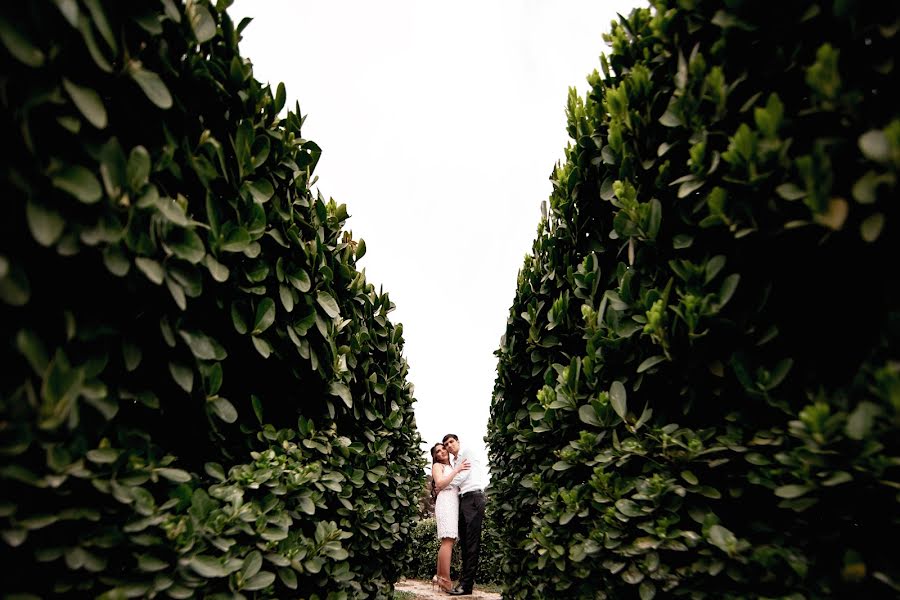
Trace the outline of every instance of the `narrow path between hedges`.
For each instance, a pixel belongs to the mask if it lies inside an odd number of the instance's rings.
[[[416,600],[446,600],[452,596],[441,591],[436,588],[432,591],[432,586],[429,581],[410,579],[402,579],[395,584],[395,590],[407,592],[414,594]],[[472,596],[465,596],[462,598],[469,598],[485,600],[501,600],[501,595],[498,593],[489,592],[478,590],[477,583]]]

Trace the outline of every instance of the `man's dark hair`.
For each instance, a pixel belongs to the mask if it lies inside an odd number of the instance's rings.
[[[452,438],[458,442],[459,440],[458,436],[455,434],[448,434],[443,437],[442,442],[442,443],[446,444],[447,440]]]

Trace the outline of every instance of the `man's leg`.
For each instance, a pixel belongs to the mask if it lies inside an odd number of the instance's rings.
[[[460,578],[464,572],[465,573],[469,560],[468,551],[466,542],[467,536],[467,527],[463,507],[463,506],[469,498],[461,498],[459,504],[458,529],[459,538],[458,541],[460,548],[462,563],[462,569],[460,574]]]
[[[460,581],[460,587],[468,591],[473,589],[477,573],[479,559],[481,535],[485,509],[485,500],[484,495],[478,494],[465,498],[465,507],[461,504],[461,517],[465,517],[466,523],[465,535],[460,531],[464,560],[463,572]]]

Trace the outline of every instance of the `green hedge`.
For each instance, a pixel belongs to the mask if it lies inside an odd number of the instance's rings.
[[[900,50],[896,5],[847,1],[782,3],[663,0],[613,23],[606,40],[612,47],[584,100],[571,91],[567,111],[571,144],[553,174],[550,207],[522,269],[501,348],[488,437],[503,556],[505,598],[629,598],[636,597],[749,598],[895,597],[900,591],[900,567],[889,548],[900,533],[900,317],[894,260],[899,254],[897,170],[900,166],[900,98],[895,62]]]
[[[433,516],[417,520],[413,529],[402,572],[404,577],[429,581],[435,575],[437,554],[440,545],[437,536],[435,518]],[[502,556],[501,549],[504,544],[500,538],[495,522],[495,512],[492,501],[488,500],[482,534],[478,573],[475,584],[501,584],[500,571]],[[454,546],[451,562],[451,577],[455,582],[461,574],[461,554],[460,543]]]
[[[0,10],[2,134],[9,151],[2,167],[4,200],[0,228],[1,371],[0,378],[0,558],[5,570],[3,593],[103,597],[389,597],[410,532],[423,462],[400,328],[387,319],[393,305],[355,267],[366,245],[342,230],[348,209],[309,191],[320,148],[302,137],[300,110],[283,113],[285,89],[261,85],[237,48],[241,30],[224,11],[229,2],[61,0],[3,4]]]

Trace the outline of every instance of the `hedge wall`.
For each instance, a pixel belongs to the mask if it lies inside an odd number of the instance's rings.
[[[309,191],[320,148],[302,137],[299,108],[281,117],[286,89],[260,85],[237,48],[241,30],[224,12],[229,2],[60,0],[2,4],[0,9],[2,136],[9,151],[2,164],[3,217],[0,221],[0,345],[3,367],[0,377],[0,562],[4,567],[3,592],[72,597],[390,597],[413,519],[423,462],[403,352],[402,329],[387,318],[393,306],[355,267],[366,245],[342,230],[348,209]]]
[[[720,598],[896,597],[900,590],[900,566],[890,548],[900,534],[900,300],[893,258],[899,255],[897,170],[900,166],[900,94],[894,61],[900,53],[896,4],[841,1],[770,3],[746,1],[661,0],[614,23],[605,39],[612,47],[584,100],[570,91],[567,112],[571,144],[551,177],[554,188],[530,256],[526,256],[501,346],[488,435],[494,492],[504,547],[503,576],[508,598],[652,598],[657,595]]]

